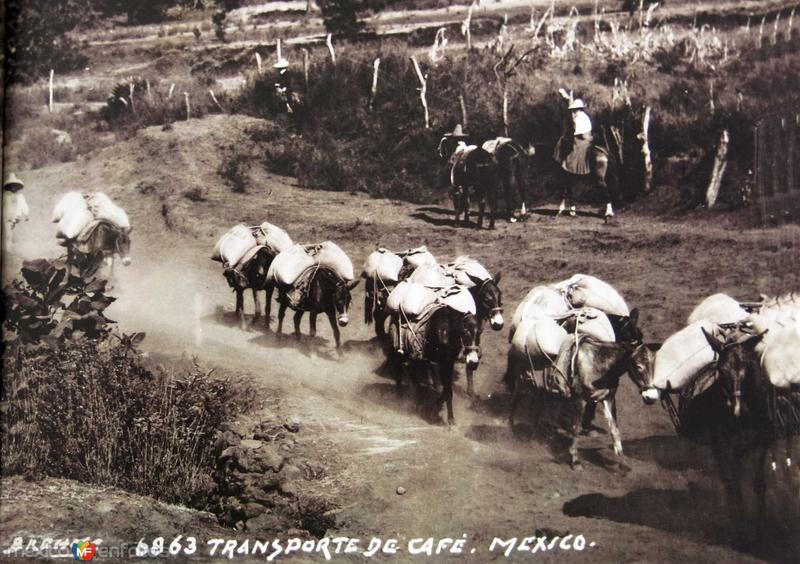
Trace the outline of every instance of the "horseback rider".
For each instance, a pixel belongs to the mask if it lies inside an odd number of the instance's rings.
[[[574,176],[583,177],[591,173],[589,158],[593,143],[592,126],[591,119],[585,111],[585,103],[580,99],[571,100],[568,96],[569,103],[568,109],[571,114],[565,128],[566,130],[559,141],[554,156],[567,176],[564,180],[564,189],[558,215],[562,215],[569,204],[569,216],[576,216],[576,209],[573,203],[573,192]]]

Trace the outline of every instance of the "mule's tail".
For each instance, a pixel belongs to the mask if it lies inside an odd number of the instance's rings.
[[[507,367],[502,379],[503,384],[505,385],[509,393],[513,393],[517,383],[519,373],[517,361],[513,349],[510,349],[507,358]]]

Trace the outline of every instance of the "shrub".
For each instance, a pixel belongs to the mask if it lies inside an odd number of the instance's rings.
[[[228,382],[213,378],[197,366],[182,372],[148,367],[136,350],[145,334],[121,335],[110,332],[110,320],[102,313],[114,299],[105,295],[105,281],[68,273],[63,265],[42,259],[24,263],[21,277],[4,290],[5,319],[3,325],[4,346],[0,433],[3,475],[22,474],[30,477],[53,476],[118,487],[172,502],[204,501],[196,493],[208,488],[214,463],[213,443],[222,424],[248,406],[240,397],[252,397],[252,393],[241,394]]]

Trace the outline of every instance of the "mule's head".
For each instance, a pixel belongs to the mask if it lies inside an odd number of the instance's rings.
[[[643,333],[638,326],[639,314],[638,308],[634,308],[628,316],[608,315],[609,321],[611,322],[617,341],[634,346],[640,345],[643,340]]]
[[[128,266],[131,264],[130,249],[131,245],[130,236],[130,230],[117,230],[114,244],[114,248],[113,252],[119,256],[123,265]]]
[[[660,391],[653,384],[653,369],[656,351],[660,348],[660,344],[649,344],[640,343],[634,347],[631,353],[629,373],[633,381],[640,390],[644,404],[651,405],[656,402],[660,397]]]
[[[338,324],[341,328],[347,326],[349,322],[349,316],[348,312],[352,299],[350,291],[358,285],[360,280],[356,279],[352,281],[341,281],[337,283],[334,293],[334,306]]]
[[[497,275],[480,283],[477,295],[476,304],[481,316],[487,318],[493,330],[498,331],[502,329],[504,325],[502,301],[502,293],[498,285],[501,278],[501,272]]]
[[[480,350],[477,344],[477,336],[478,324],[476,316],[470,313],[466,313],[461,316],[458,325],[458,331],[465,355],[465,362],[468,368],[472,370],[476,369],[480,361]]]
[[[742,410],[742,391],[744,383],[749,377],[753,377],[760,367],[759,357],[755,352],[755,347],[763,337],[764,333],[752,334],[743,332],[735,333],[727,337],[721,337],[708,333],[703,328],[703,333],[717,356],[716,366],[720,384],[728,404],[732,408],[734,417],[740,417]]]
[[[268,248],[264,247],[259,250],[247,266],[246,274],[250,287],[257,289],[261,289],[266,287],[266,281],[268,272],[271,264],[274,258],[274,254]]]

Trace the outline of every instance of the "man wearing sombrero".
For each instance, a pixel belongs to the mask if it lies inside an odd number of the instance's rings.
[[[291,106],[292,94],[291,86],[289,81],[289,77],[287,70],[290,64],[288,60],[282,57],[272,66],[278,71],[277,80],[275,84],[275,88],[279,99],[284,103],[289,114],[293,113],[293,110]]]
[[[13,242],[12,235],[12,231],[16,225],[22,221],[28,221],[29,217],[29,208],[22,191],[24,184],[14,173],[10,173],[3,184],[3,224],[2,228],[3,232],[3,251],[9,251]]]

